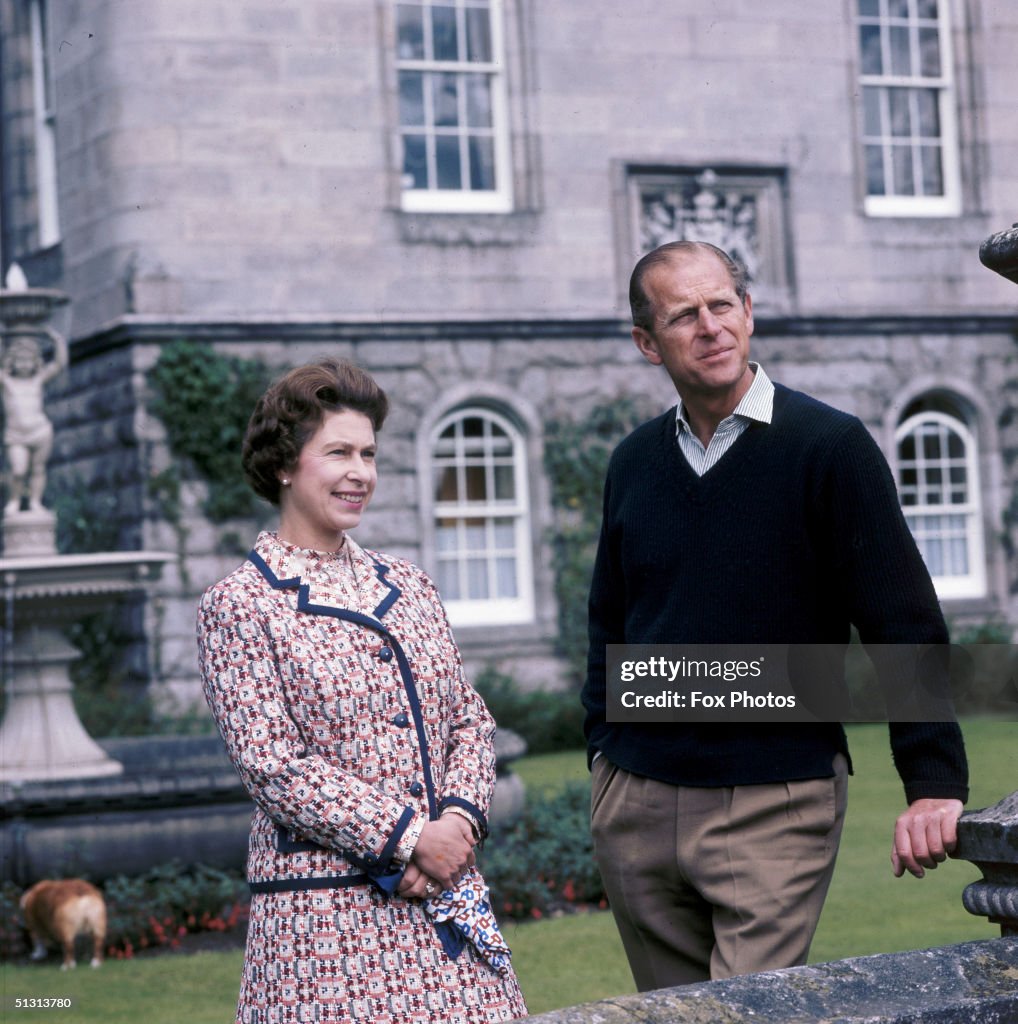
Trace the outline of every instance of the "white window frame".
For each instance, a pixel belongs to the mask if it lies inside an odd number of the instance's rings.
[[[47,26],[46,0],[29,0],[33,108],[39,248],[48,248],[60,242],[60,226],[59,222],[56,149],[56,118]]]
[[[931,575],[939,597],[946,599],[982,597],[987,593],[987,580],[977,446],[975,438],[962,421],[945,413],[930,410],[920,412],[902,421],[895,433],[895,456],[897,483],[902,497],[902,509],[915,535],[918,520],[949,516],[963,516],[967,572],[947,575]],[[904,499],[907,489],[902,478],[902,470],[906,467],[901,458],[901,442],[909,433],[915,436],[916,460],[910,465],[917,471],[917,487],[924,467],[929,465],[922,453],[920,428],[932,427],[938,431],[954,434],[962,441],[967,501],[959,504],[918,502],[906,505]],[[949,469],[951,460],[943,456],[933,462],[944,472]],[[938,541],[945,537],[934,529],[930,533],[931,538]],[[917,543],[923,552],[923,541],[917,536]]]
[[[465,9],[488,9],[492,49],[490,62],[480,62],[401,58],[396,39],[395,58],[397,81],[401,72],[444,73],[460,75],[485,75],[489,79],[494,157],[495,188],[488,190],[427,188],[423,189],[401,187],[401,209],[413,213],[508,213],[513,207],[508,98],[505,71],[505,47],[502,0],[395,0],[394,9],[402,5],[423,7],[426,22],[433,7],[455,7],[460,39],[464,38]],[[441,133],[433,124],[427,124],[411,133],[428,135],[429,154],[433,152],[431,141]],[[402,166],[404,126],[400,125],[397,134],[398,172],[402,178]],[[466,114],[461,110],[455,134],[461,133]],[[461,134],[461,147],[466,145],[466,136]],[[398,27],[398,12],[394,11],[394,22]],[[430,37],[425,32],[426,47]]]
[[[893,188],[890,154],[897,138],[899,143],[904,137],[884,135],[866,136],[864,113],[860,112],[860,130],[862,146],[862,173],[866,194],[864,202],[865,214],[875,217],[907,216],[912,217],[956,216],[961,213],[961,189],[954,76],[954,62],[949,10],[950,0],[937,0],[937,20],[918,18],[916,0],[907,0],[909,11],[907,18],[891,18],[887,11],[890,0],[879,0],[880,13],[877,18],[858,15],[859,0],[854,0],[856,13],[856,41],[860,63],[860,98],[864,105],[866,89],[880,89],[881,120],[883,125],[891,123],[888,108],[889,89],[913,89],[910,99],[912,125],[917,124],[916,97],[918,90],[936,90],[940,129],[939,144],[943,190],[943,195],[903,194],[869,194],[866,152],[867,146],[878,145],[883,153],[885,186]],[[907,28],[909,32],[912,67],[919,68],[917,28],[936,26],[940,53],[940,76],[892,75],[887,31],[881,31],[882,65],[886,73],[878,75],[863,73],[860,28],[863,24]],[[922,146],[920,136],[912,134],[910,144],[914,155]],[[913,181],[922,173],[913,162]]]
[[[433,529],[436,539],[435,551],[436,573],[440,588],[442,574],[437,565],[443,561],[458,561],[461,583],[465,584],[464,547],[459,547],[451,558],[437,544],[438,520],[448,518],[480,520],[487,524],[496,519],[512,518],[516,577],[516,598],[451,598],[446,592],[441,595],[453,626],[496,625],[532,622],[534,617],[532,549],[528,484],[527,452],[525,438],[509,419],[487,406],[470,404],[459,406],[442,417],[431,431],[429,439],[428,481]],[[437,461],[436,450],[441,434],[452,425],[477,416],[494,425],[510,439],[513,471],[513,500],[439,501],[435,486],[439,470],[451,464],[448,460]],[[468,455],[466,440],[458,435],[452,464],[460,471],[466,467]],[[490,474],[493,465],[486,458],[483,463]],[[493,560],[495,551],[488,549],[485,556]]]

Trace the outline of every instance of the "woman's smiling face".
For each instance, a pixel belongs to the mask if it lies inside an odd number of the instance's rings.
[[[361,412],[345,409],[340,411],[326,412],[321,423],[302,448],[295,467],[281,472],[279,538],[296,546],[325,551],[337,550],[341,546],[344,532],[357,526],[374,492],[377,480],[375,433],[370,418]]]

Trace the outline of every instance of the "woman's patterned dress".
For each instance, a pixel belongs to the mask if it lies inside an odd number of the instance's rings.
[[[284,1024],[309,1021],[383,1024],[464,1024],[503,1021],[527,1014],[512,966],[493,969],[469,942],[454,959],[445,950],[433,918],[420,901],[390,895],[426,821],[444,813],[465,813],[483,833],[494,780],[493,721],[478,694],[468,685],[438,594],[428,577],[412,564],[363,550],[349,538],[338,555],[295,548],[264,532],[245,564],[204,594],[199,611],[198,634],[204,690],[227,748],[256,805],[249,844],[248,875],[253,897],[237,1021],[247,1024]]]

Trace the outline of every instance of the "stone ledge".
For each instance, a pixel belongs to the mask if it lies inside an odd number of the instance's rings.
[[[1018,938],[1002,938],[928,949],[856,958],[626,996],[528,1017],[531,1024],[821,1024],[1015,1024],[1018,1020]]]

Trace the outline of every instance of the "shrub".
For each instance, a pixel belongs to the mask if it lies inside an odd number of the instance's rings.
[[[153,869],[141,877],[118,876],[105,882],[108,918],[107,951],[111,957],[130,958],[136,951],[150,947],[179,945],[180,938],[190,932],[230,930],[246,918],[249,904],[246,885],[239,875],[200,865],[184,870],[176,861]]]
[[[499,726],[516,732],[526,740],[528,753],[534,754],[579,748],[584,745],[583,725],[584,711],[578,695],[575,691],[521,691],[511,677],[488,666],[477,677],[475,684]]]
[[[248,890],[242,876],[201,865],[185,868],[177,862],[172,862],[135,877],[119,876],[109,879],[101,886],[106,900],[108,921],[106,944],[107,955],[113,958],[131,958],[139,951],[149,948],[178,946],[184,934],[206,931],[229,931],[246,921],[249,905]],[[8,959],[24,955],[30,950],[19,905],[22,889],[10,882],[5,882],[0,893],[0,957]]]
[[[593,845],[589,827],[589,785],[574,781],[552,796],[529,797],[524,813],[513,825],[488,842],[478,858],[480,866],[491,891],[493,908],[499,917],[537,918],[583,905],[605,905],[603,886],[593,855]]]

